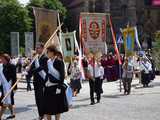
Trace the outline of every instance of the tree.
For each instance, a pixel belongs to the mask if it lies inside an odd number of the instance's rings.
[[[17,0],[0,0],[0,32],[0,51],[1,51],[5,52],[10,53],[10,32],[20,32],[20,46],[24,46],[24,37],[23,35],[25,31],[29,31],[31,27],[31,20],[28,15],[28,11],[22,6],[21,5]]]
[[[44,8],[53,9],[59,11],[59,13],[65,17],[66,15],[67,10],[66,9],[63,5],[59,0],[44,0],[43,3]]]
[[[29,10],[29,14],[32,20],[32,25],[34,26],[34,18],[33,11],[32,7],[39,7],[49,9],[57,10],[60,14],[62,19],[64,19],[66,17],[67,11],[65,7],[63,5],[59,0],[30,0],[29,4],[25,7]],[[34,31],[34,27],[33,28]]]
[[[32,30],[34,33],[34,35],[36,30],[35,25],[35,18],[33,12],[33,7],[37,7],[49,9],[56,10],[60,13],[60,16],[61,20],[64,20],[66,16],[67,11],[66,9],[59,0],[30,0],[30,1],[26,7],[26,9],[29,11],[29,15],[32,20]],[[34,38],[36,38],[35,35]]]
[[[152,52],[153,50],[152,54],[154,62],[155,60],[155,65],[157,70],[160,71],[160,31],[157,31],[155,35],[155,40],[153,48]]]

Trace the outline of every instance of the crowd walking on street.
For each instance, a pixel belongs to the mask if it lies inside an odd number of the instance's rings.
[[[136,77],[139,79],[139,83],[143,85],[143,87],[148,87],[151,81],[155,79],[154,65],[148,57],[141,56],[127,57],[121,54],[122,65],[118,65],[117,57],[112,53],[105,54],[99,57],[94,56],[94,54],[87,56],[83,56],[79,65],[80,58],[76,55],[66,67],[62,54],[59,50],[55,45],[50,45],[46,48],[46,52],[44,54],[44,44],[38,43],[36,46],[36,56],[34,52],[34,58],[25,58],[26,60],[19,58],[16,63],[16,58],[11,58],[8,54],[2,53],[0,55],[0,74],[1,94],[1,104],[0,119],[2,119],[3,112],[7,108],[9,108],[10,114],[7,119],[15,118],[16,112],[15,114],[14,95],[17,88],[18,87],[14,87],[14,90],[8,95],[3,102],[2,99],[15,83],[17,80],[17,73],[21,72],[21,75],[25,77],[27,85],[26,86],[27,91],[31,91],[31,81],[33,80],[34,91],[35,95],[35,99],[39,116],[37,120],[42,120],[44,119],[51,120],[53,115],[55,115],[55,120],[60,120],[61,114],[68,111],[71,105],[72,97],[77,97],[83,87],[83,82],[89,82],[89,87],[90,93],[88,93],[90,100],[90,105],[92,105],[100,103],[102,98],[101,96],[103,93],[103,82],[105,81],[112,82],[121,79],[123,84],[124,95],[128,95],[132,93],[131,87],[133,78]],[[70,93],[66,92],[69,88],[71,89]],[[72,96],[68,99],[69,94]],[[67,80],[67,83],[63,82]]]

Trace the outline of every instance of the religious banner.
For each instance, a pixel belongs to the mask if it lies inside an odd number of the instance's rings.
[[[33,46],[34,48],[33,44],[34,46],[33,32],[25,32],[25,54],[27,57],[31,57],[32,54],[32,50],[34,49]]]
[[[105,53],[105,49],[106,45],[105,46],[106,40],[106,14],[104,13],[81,13],[80,16],[80,37],[82,46],[85,52],[88,51],[86,52],[90,52],[101,51],[103,53]]]
[[[33,8],[35,18],[36,30],[36,42],[41,42],[45,43],[51,36],[53,34],[57,27],[57,13],[58,15],[57,11],[47,9],[34,7]]]
[[[75,42],[74,38],[75,40],[74,34],[75,36],[75,32],[68,32],[66,33],[62,33],[61,36],[61,41],[62,49],[64,57],[74,57],[74,40]]]
[[[11,41],[11,56],[18,57],[19,55],[19,32],[12,32],[10,33]]]
[[[60,39],[58,35],[57,36],[57,32],[52,38],[53,39],[51,39],[49,44],[52,44],[56,46],[58,50],[62,52],[62,47],[60,43]]]
[[[134,43],[136,38],[135,37],[135,28],[133,27],[129,27],[124,29],[123,28],[122,32],[124,40],[124,45],[126,56],[130,56],[134,55]]]

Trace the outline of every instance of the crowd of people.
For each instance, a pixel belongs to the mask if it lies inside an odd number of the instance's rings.
[[[144,56],[132,56],[126,57],[123,55],[121,55],[122,66],[119,62],[117,56],[112,53],[102,55],[98,59],[95,55],[88,56],[84,56],[81,62],[79,62],[80,58],[76,55],[72,60],[70,64],[66,67],[63,57],[60,51],[53,45],[48,46],[46,50],[46,54],[43,54],[44,50],[44,46],[41,42],[36,45],[36,54],[33,54],[32,58],[12,58],[12,60],[8,54],[0,54],[0,74],[1,94],[2,92],[1,98],[2,99],[15,83],[17,80],[16,73],[20,73],[25,76],[27,83],[27,91],[31,91],[31,86],[30,82],[33,78],[33,83],[35,95],[35,99],[38,111],[39,116],[39,120],[43,120],[45,116],[46,120],[51,120],[51,116],[54,115],[56,120],[60,120],[60,114],[69,110],[69,100],[68,102],[66,91],[69,86],[72,90],[72,96],[75,98],[80,91],[82,87],[82,81],[84,80],[88,81],[89,85],[90,93],[90,104],[93,105],[96,103],[100,103],[101,99],[101,94],[103,93],[103,89],[102,85],[104,80],[106,80],[109,82],[115,81],[119,79],[122,79],[123,86],[125,95],[129,95],[131,92],[131,85],[134,75],[138,78],[143,87],[148,87],[150,82],[155,79],[155,69],[153,61],[150,56],[148,57]],[[14,103],[14,92],[17,88],[16,86],[9,96],[3,101],[1,101],[0,106],[1,104],[0,119],[2,117],[4,110],[8,107],[12,114],[7,118],[15,118]],[[64,80],[69,78],[68,84],[65,84]],[[94,95],[96,92],[96,97]],[[97,99],[95,103],[95,98]]]
[[[42,54],[44,47],[44,45],[40,43],[41,44],[37,44],[36,49],[37,56],[36,56],[34,61],[33,63],[28,65],[26,77],[30,80],[33,75],[33,82],[35,94],[35,99],[38,110],[39,118],[39,120],[42,120],[45,116],[47,120],[51,120],[51,116],[54,115],[56,120],[60,120],[60,114],[64,112],[67,112],[69,108],[65,91],[67,87],[64,83],[65,74],[64,63],[60,55],[60,53],[54,45],[50,45],[47,49],[47,54]],[[9,55],[5,54],[1,54],[0,57],[1,62],[0,71],[1,87],[2,85],[1,93],[2,91],[1,99],[1,103],[0,120],[4,112],[4,109],[8,107],[9,108],[11,112],[11,116],[7,117],[7,119],[14,118],[15,118],[14,105],[14,91],[3,101],[2,102],[2,98],[6,95],[17,80],[16,79],[16,67],[17,66],[12,63],[10,58]],[[19,70],[18,68],[18,72],[20,72]]]

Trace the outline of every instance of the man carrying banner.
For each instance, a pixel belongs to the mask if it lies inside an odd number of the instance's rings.
[[[28,77],[32,78],[31,77],[33,74],[33,82],[35,93],[35,98],[38,110],[39,116],[39,120],[42,120],[44,115],[43,106],[44,102],[43,104],[44,96],[44,89],[45,83],[46,71],[45,73],[46,69],[44,68],[47,68],[47,60],[48,60],[47,56],[43,55],[42,54],[44,47],[45,46],[41,43],[37,43],[36,48],[36,52],[38,55],[37,59],[35,59],[35,60],[32,64],[28,72]]]
[[[10,56],[7,54],[1,54],[0,57],[0,62],[1,60],[0,67],[0,81],[2,93],[1,99],[2,98],[7,94],[10,89],[14,84],[16,81],[16,66],[10,63]],[[1,108],[0,115],[0,120],[1,120],[1,118],[6,108],[8,107],[11,112],[11,115],[6,119],[10,119],[15,118],[14,103],[14,92],[12,91],[6,98],[3,102],[2,99],[0,104]],[[15,90],[18,88],[16,87],[13,89]]]

